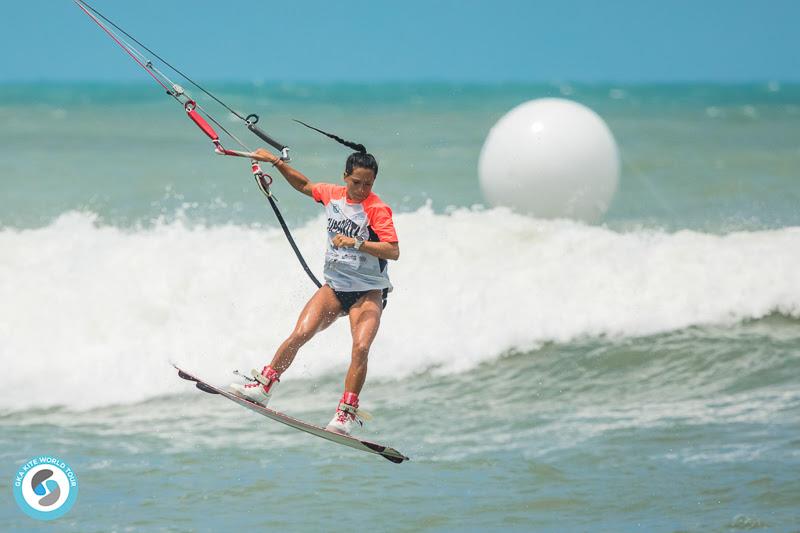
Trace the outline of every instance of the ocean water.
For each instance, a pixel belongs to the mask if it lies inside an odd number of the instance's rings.
[[[261,368],[290,330],[314,287],[301,270],[243,160],[220,157],[174,101],[147,84],[0,85],[0,380],[0,500],[2,530],[129,531],[318,530],[441,531],[488,530],[532,531],[798,531],[800,527],[800,127],[800,86],[774,83],[745,85],[333,85],[214,85],[216,92],[237,109],[260,114],[263,128],[292,147],[295,165],[315,181],[339,181],[347,150],[291,121],[295,117],[366,145],[381,161],[376,191],[393,207],[403,255],[389,270],[395,286],[373,348],[362,403],[375,417],[361,435],[394,446],[413,459],[401,466],[293,431],[198,390],[176,376],[170,360],[223,385],[235,369]],[[606,119],[619,144],[623,163],[620,189],[603,223],[592,226],[568,220],[540,220],[483,205],[476,173],[479,150],[492,123],[526,99],[556,95],[585,103]],[[311,422],[326,423],[338,400],[349,355],[349,327],[341,320],[305,346],[274,397],[273,407]],[[10,489],[17,466],[45,452],[65,458],[80,478],[80,494],[74,509],[53,524],[36,523],[17,508]],[[325,222],[317,206],[276,178],[275,194],[311,267],[321,274]],[[241,138],[256,147],[259,140],[238,128]]]

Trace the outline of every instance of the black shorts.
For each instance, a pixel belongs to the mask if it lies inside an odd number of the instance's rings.
[[[332,289],[337,298],[342,306],[343,313],[347,314],[352,306],[361,298],[369,292],[372,290],[361,291],[337,291]],[[384,288],[382,291],[382,307],[385,308],[387,304],[388,288]],[[371,289],[376,290],[378,289]]]

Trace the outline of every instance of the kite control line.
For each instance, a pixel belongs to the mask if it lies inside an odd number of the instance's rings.
[[[257,126],[260,117],[253,113],[245,116],[226,104],[219,98],[193,80],[83,0],[74,0],[77,6],[93,21],[129,56],[141,67],[173,98],[182,105],[187,115],[211,141],[217,154],[229,156],[250,158],[252,174],[261,191],[265,194],[286,236],[302,267],[318,288],[321,284],[308,266],[296,244],[277,206],[276,199],[269,188],[273,181],[271,176],[263,171],[259,163],[253,156],[253,150],[226,128],[192,98],[186,92],[183,87],[173,81],[159,69],[133,45],[129,41],[135,43],[168,68],[215,101],[244,123],[249,131],[280,152],[280,160],[290,161],[289,147],[277,141]],[[244,150],[232,150],[223,146],[217,133],[209,122],[214,124]]]

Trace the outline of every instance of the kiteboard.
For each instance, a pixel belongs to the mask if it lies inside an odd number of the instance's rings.
[[[256,413],[296,429],[338,444],[344,445],[357,450],[379,455],[394,463],[401,463],[410,459],[393,448],[347,435],[340,434],[300,420],[268,408],[256,402],[239,396],[210,384],[173,364],[181,378],[194,382],[196,387],[204,392],[222,396]]]

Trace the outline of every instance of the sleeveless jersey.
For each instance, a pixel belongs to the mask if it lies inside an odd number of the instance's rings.
[[[323,183],[317,183],[312,188],[312,196],[314,200],[324,205],[326,210],[328,235],[324,269],[324,277],[327,284],[336,291],[360,291],[385,288],[392,289],[387,270],[387,261],[351,248],[338,248],[332,245],[332,239],[338,234],[367,241],[380,242],[399,242],[392,219],[392,211],[376,194],[372,193],[360,203],[350,203],[346,197],[346,187]]]

